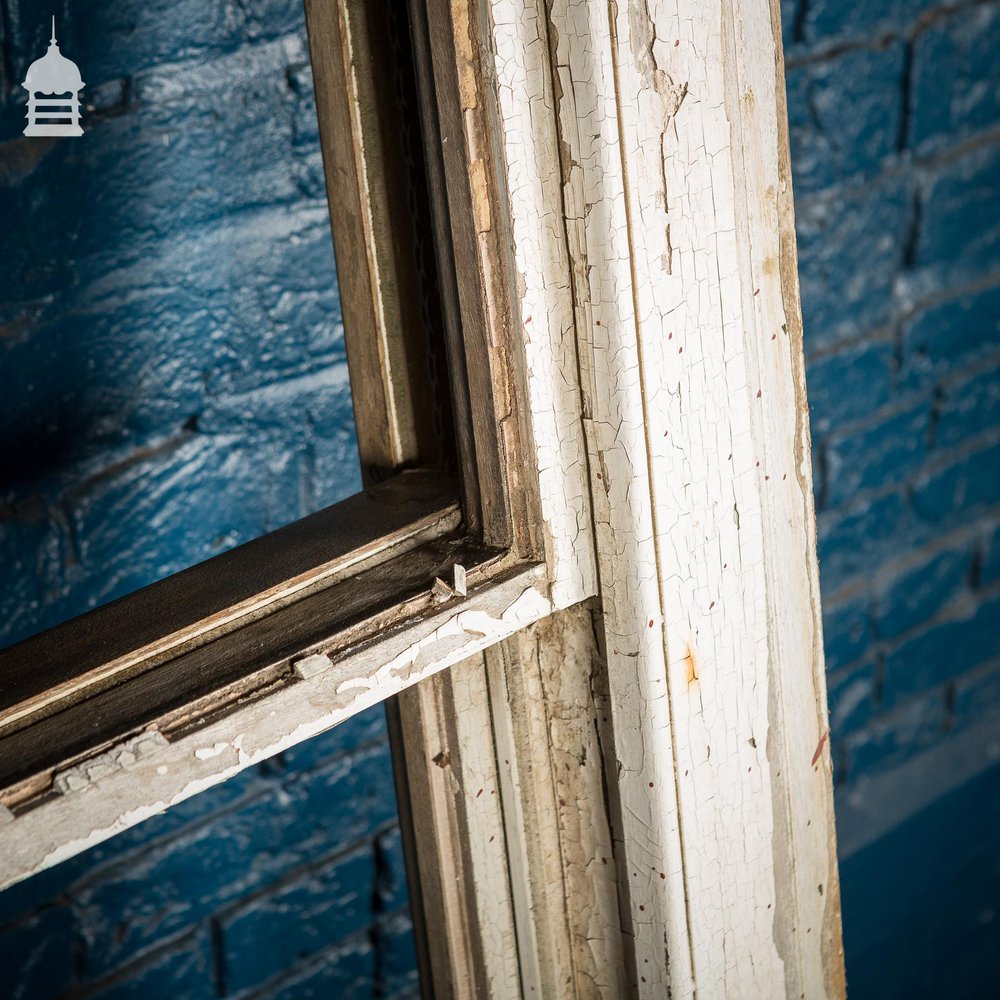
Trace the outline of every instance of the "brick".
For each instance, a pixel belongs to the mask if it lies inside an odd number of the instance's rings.
[[[379,981],[383,996],[394,998],[405,996],[419,997],[419,984],[412,924],[409,915],[404,912],[399,912],[378,924],[376,931],[376,947],[378,955]]]
[[[388,750],[380,745],[339,760],[317,773],[295,774],[263,795],[257,795],[237,809],[227,811],[103,869],[96,880],[74,887],[72,895],[86,942],[86,972],[89,977],[102,976],[119,967],[125,960],[168,936],[192,927],[220,908],[231,905],[316,858],[368,838],[396,815]]]
[[[800,0],[780,0],[780,8],[783,44],[786,51],[792,47],[796,41],[795,32]]]
[[[978,564],[978,581],[980,586],[988,586],[1000,580],[1000,524],[996,524],[988,528],[980,552]]]
[[[353,418],[349,424],[328,434],[316,434],[310,442],[307,457],[310,479],[309,487],[312,493],[306,499],[316,510],[362,489],[361,473]]]
[[[836,354],[811,362],[807,368],[807,383],[811,422],[816,432],[823,433],[832,426],[867,418],[891,400],[893,374],[895,369],[895,347],[889,340],[874,340],[842,349]]]
[[[827,670],[833,672],[854,662],[867,653],[871,639],[870,619],[871,615],[871,599],[867,588],[860,588],[844,598],[824,600],[822,604],[824,645]]]
[[[69,986],[73,972],[73,932],[71,912],[65,905],[42,910],[24,922],[11,926],[0,928],[0,979],[3,996],[9,1000],[47,1000]]]
[[[875,687],[874,663],[870,660],[845,670],[835,671],[828,677],[828,701],[831,738],[835,751],[848,735],[862,730],[869,722],[872,716]]]
[[[64,175],[71,157],[68,143],[48,145],[23,136],[13,140],[2,158],[0,173],[4,189],[4,225],[0,231],[0,250],[5,265],[0,271],[0,299],[6,303],[30,303],[56,295],[72,285],[74,276],[73,260],[65,254],[39,254],[35,248],[65,246],[65,236],[71,237],[78,224],[79,209],[66,216],[62,213],[70,204],[70,198],[62,192],[59,177]],[[19,133],[24,127],[24,110],[22,105],[13,126]],[[34,310],[29,307],[24,322],[32,323]]]
[[[914,198],[907,184],[896,178],[889,178],[846,189],[839,189],[825,198],[797,198],[796,212],[805,348],[809,356],[887,324],[895,317],[891,290],[902,265]]]
[[[180,57],[206,60],[248,43],[304,30],[302,7],[289,0],[267,0],[250,5],[232,4],[204,4],[194,0],[151,0],[142,3],[128,2],[109,6],[93,2],[79,4],[57,16],[57,32],[63,53],[79,63],[87,87],[83,93],[105,81],[135,74],[156,65],[174,62]],[[30,62],[46,51],[50,28],[49,17],[39,9],[15,3],[11,19],[10,46],[13,74],[19,84]]]
[[[134,261],[172,232],[183,231],[247,207],[294,201],[301,197],[290,166],[293,157],[295,109],[299,99],[285,77],[290,65],[306,59],[301,39],[295,38],[254,46],[245,46],[217,60],[170,65],[135,77],[135,110],[104,120],[92,127],[78,164],[80,193],[94,199],[86,208],[87,216],[103,219],[102,229],[79,229],[80,253],[106,244],[109,234],[130,235],[128,244],[115,248],[120,256]]]
[[[973,556],[971,540],[915,563],[911,562],[902,570],[882,574],[876,588],[875,611],[874,621],[877,633],[884,638],[899,636],[929,621],[964,592],[968,584]]]
[[[293,168],[296,158],[312,154],[316,147],[296,148],[297,109],[301,101],[285,78],[291,62],[305,59],[300,39],[241,49],[214,63],[178,65],[134,79],[135,105],[125,113],[107,117],[89,127],[87,141],[43,155],[17,186],[18,197],[0,239],[8,266],[3,286],[17,285],[22,298],[66,291],[95,272],[105,276],[124,264],[144,266],[148,283],[156,282],[163,241],[181,235],[191,244],[198,229],[245,209],[298,202],[302,197]],[[50,279],[39,284],[29,279],[37,261],[36,245],[68,245],[73,247],[73,255],[60,254]],[[75,180],[71,186],[61,182],[69,171]],[[215,261],[215,273],[228,271]],[[94,260],[89,268],[75,262]]]
[[[986,669],[958,679],[956,683],[952,712],[952,724],[956,730],[970,727],[978,723],[1000,717],[1000,664],[995,663]]]
[[[854,39],[866,41],[880,34],[904,31],[924,11],[941,5],[941,0],[881,0],[877,4],[863,0],[809,0],[803,23],[805,39],[809,42],[837,39]]]
[[[888,770],[934,745],[940,739],[945,720],[942,697],[936,695],[917,699],[888,714],[876,718],[866,727],[848,735],[842,742],[848,761],[848,784],[863,776],[871,776],[881,771]]]
[[[931,418],[931,407],[929,401],[921,401],[900,412],[880,419],[870,426],[833,435],[826,442],[826,506],[833,507],[849,503],[860,493],[899,485],[909,480],[921,466],[928,452]]]
[[[290,66],[287,75],[288,82],[298,98],[294,108],[293,123],[293,144],[295,179],[300,192],[307,198],[325,200],[325,176],[319,142],[319,132],[314,93],[314,85],[311,67],[307,62],[297,66]]]
[[[72,896],[108,878],[113,879],[140,855],[167,844],[174,838],[183,837],[197,826],[218,822],[227,814],[245,809],[252,810],[261,796],[274,796],[277,784],[271,760],[266,760],[199,794],[182,801],[143,823],[129,828],[78,856],[84,863],[83,869],[65,880],[66,891]]]
[[[161,451],[137,460],[70,494],[69,508],[79,541],[79,557],[86,572],[76,591],[78,609],[113,599],[302,516],[298,492],[298,450],[289,442],[264,438],[241,440],[233,435],[221,436],[192,435],[166,444]]]
[[[929,25],[917,35],[913,46],[910,132],[909,139],[914,150],[925,153],[945,148],[977,132],[1000,124],[1000,62],[995,58],[1000,46],[1000,5],[993,3],[966,7]]]
[[[1000,200],[995,196],[1000,180],[1000,142],[989,146],[976,148],[957,158],[940,164],[930,175],[922,191],[919,232],[915,243],[914,262],[917,272],[909,281],[907,295],[929,294],[955,284],[967,284],[983,279],[1000,270]]]
[[[176,944],[170,944],[116,976],[110,983],[97,984],[97,995],[102,1000],[133,1000],[138,997],[147,998],[183,998],[187,1000],[208,1000],[217,996],[214,979],[211,944],[204,929]]]
[[[286,208],[262,207],[213,220],[209,229],[198,232],[175,206],[181,195],[165,191],[160,208],[148,206],[141,219],[155,245],[144,250],[132,239],[119,239],[116,220],[67,236],[74,246],[73,274],[39,275],[38,255],[21,249],[41,243],[60,244],[60,234],[46,228],[79,211],[80,195],[68,206],[51,206],[50,187],[59,190],[58,175],[37,177],[37,170],[29,175],[33,188],[19,192],[16,218],[0,234],[8,265],[0,274],[0,303],[19,303],[34,292],[53,299],[30,307],[7,305],[11,323],[32,326],[33,336],[0,339],[0,373],[18,373],[2,380],[11,400],[3,438],[45,413],[49,422],[63,414],[75,440],[92,429],[110,432],[103,424],[118,416],[127,428],[161,427],[165,417],[174,422],[196,411],[206,392],[214,395],[250,390],[285,372],[297,376],[344,359],[344,352],[326,204],[301,203]],[[276,150],[266,155],[276,176],[289,175],[291,166]],[[264,198],[258,186],[248,185],[245,197]],[[134,213],[137,200],[123,202],[121,211]],[[140,220],[122,219],[130,232]],[[34,382],[33,398],[23,399]],[[159,167],[135,167],[142,173]]]
[[[183,291],[171,290],[151,296],[137,296],[126,303],[98,312],[71,312],[39,327],[28,340],[0,349],[0,385],[9,403],[0,419],[4,455],[11,467],[38,481],[51,470],[67,471],[98,444],[103,452],[127,440],[127,435],[179,429],[185,418],[203,406],[204,380],[201,371],[216,364],[216,349],[207,331],[204,311]],[[27,461],[19,461],[19,452],[35,452]]]
[[[816,62],[809,62],[789,70],[786,77],[794,185],[797,196],[828,188],[855,178],[875,176],[887,158],[895,154],[902,118],[902,78],[904,70],[904,47],[896,42],[883,47],[854,49],[835,57]]]
[[[332,428],[350,426],[352,419],[352,398],[346,363],[340,364],[294,378],[288,378],[242,393],[225,396],[210,401],[198,418],[198,430],[206,433],[235,435],[258,429],[275,433],[286,438],[294,434],[304,439],[309,436],[311,427]]]
[[[814,438],[811,443],[810,454],[814,499],[817,511],[825,509],[825,496],[827,489],[827,485],[825,465],[825,460],[823,455],[824,447],[822,440],[818,438]]]
[[[919,476],[913,487],[913,508],[919,516],[930,525],[947,526],[952,524],[956,515],[971,516],[995,506],[1000,498],[1000,442],[993,441],[959,457],[951,463]]]
[[[380,912],[391,912],[407,905],[409,898],[402,844],[402,836],[398,825],[379,836],[376,843],[376,853],[378,877],[376,885]]]
[[[317,772],[296,774],[286,783],[297,799],[296,805],[300,836],[307,836],[320,844],[335,844],[355,840],[396,819],[396,806],[391,761],[388,744],[382,743],[340,758]]]
[[[929,529],[915,520],[903,493],[893,492],[862,501],[846,511],[823,511],[818,516],[818,547],[822,588],[827,592],[835,592],[855,578],[870,579],[882,564],[897,555],[902,548],[920,544],[930,535]]]
[[[956,369],[978,362],[1000,351],[1000,287],[993,287],[943,302],[917,313],[903,328],[903,380],[907,386],[925,386],[941,379]]]
[[[269,984],[261,990],[252,992],[252,1000],[329,1000],[334,997],[352,1000],[373,1000],[384,995],[374,991],[376,978],[375,949],[365,935],[355,936],[295,967],[291,974]]]
[[[228,989],[238,991],[266,981],[302,959],[351,934],[369,919],[374,891],[374,863],[371,849],[355,852],[272,889],[235,910],[220,921],[225,967],[225,982]]]
[[[73,310],[47,322],[44,317],[32,337],[0,340],[0,385],[9,403],[0,421],[5,458],[14,459],[23,454],[32,460],[24,473],[73,460],[91,443],[117,447],[130,436],[173,430],[204,407],[206,399],[250,391],[285,375],[304,376],[343,362],[344,349],[325,208],[322,213],[297,211],[228,221],[194,244],[179,242],[158,261],[158,276],[167,287],[149,287],[149,271],[122,266],[100,284],[92,283],[75,295]],[[271,241],[272,255],[255,272],[256,288],[233,287],[212,261],[256,253],[262,237]],[[329,434],[342,427],[319,424],[318,430]]]
[[[24,921],[37,911],[65,902],[65,889],[88,869],[87,855],[76,856],[0,891],[0,929],[7,931],[9,925]]]
[[[58,524],[45,519],[49,512],[44,507],[27,513],[29,519],[21,520],[11,511],[12,520],[5,519],[0,507],[0,566],[4,567],[0,580],[0,647],[19,640],[46,626],[47,619],[41,609],[53,592],[57,592],[62,578],[62,566],[68,544]]]
[[[995,595],[978,603],[970,599],[958,601],[947,610],[946,617],[931,623],[924,631],[900,644],[886,656],[883,698],[887,705],[897,704],[914,695],[931,690],[993,659],[998,655],[997,638],[997,618],[1000,611],[1000,595]]]
[[[60,481],[83,479],[108,464],[126,459],[131,448],[154,444],[166,434],[177,434],[185,420],[196,419],[212,404],[218,409],[263,387],[285,401],[284,413],[288,430],[304,438],[310,431],[322,438],[325,451],[336,441],[339,460],[354,432],[347,382],[335,375],[344,359],[343,332],[336,300],[329,230],[324,213],[291,213],[271,235],[276,239],[257,289],[234,288],[220,279],[209,258],[255,253],[261,237],[248,220],[228,223],[184,253],[180,244],[159,269],[168,288],[145,288],[135,269],[121,268],[100,295],[91,287],[89,298],[61,317],[42,323],[31,338],[0,342],[0,389],[8,402],[0,416],[0,451],[7,488],[25,479],[32,489],[60,488]],[[281,377],[299,378],[295,388],[304,391],[302,405],[292,407],[293,393],[275,393],[273,387]],[[262,222],[278,222],[270,214]]]
[[[915,811],[898,826],[841,861],[840,872],[844,897],[843,926],[852,997],[885,1000],[915,1000],[919,998],[983,998],[993,996],[1000,973],[1000,951],[996,948],[997,926],[996,900],[1000,897],[1000,874],[996,846],[1000,836],[1000,768],[984,754],[982,773]],[[939,775],[948,771],[948,750],[943,747],[925,760],[928,770]],[[855,826],[883,810],[883,801],[863,798]],[[839,835],[845,818],[842,812],[837,818]]]
[[[942,389],[936,412],[935,437],[937,447],[942,448],[958,447],[985,432],[1000,431],[1000,364],[965,378],[948,382]]]

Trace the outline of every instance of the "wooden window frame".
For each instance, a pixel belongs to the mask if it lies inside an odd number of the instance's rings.
[[[20,880],[383,700],[387,703],[423,990],[434,997],[843,996],[843,961],[778,0],[676,0],[638,5],[580,0],[410,0],[409,12],[457,445],[458,481],[426,466],[436,458],[411,321],[420,291],[399,256],[387,55],[379,46],[380,5],[358,0],[306,0],[307,20],[349,355],[366,492],[0,654],[0,885]]]

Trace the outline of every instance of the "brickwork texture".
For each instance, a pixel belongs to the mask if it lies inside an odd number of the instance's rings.
[[[298,0],[89,0],[57,9],[63,50],[80,63],[87,85],[84,140],[23,140],[23,69],[46,48],[47,21],[28,0],[0,0],[0,261],[0,642],[14,640],[302,515],[357,488],[357,465],[301,7]],[[1000,354],[1000,0],[782,0],[813,446],[849,987],[854,998],[987,997],[1000,977]],[[413,955],[383,719],[377,709],[0,896],[0,997],[398,997],[414,990]]]
[[[813,447],[849,993],[852,998],[979,997],[993,995],[1000,970],[1000,817],[998,813],[1000,730],[1000,3],[920,0],[784,0],[783,21]]]

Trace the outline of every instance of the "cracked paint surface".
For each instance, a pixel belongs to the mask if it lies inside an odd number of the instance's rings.
[[[545,296],[547,340],[537,340],[534,301],[524,330],[529,360],[547,358],[556,322],[566,325],[566,273],[577,334],[576,355],[562,355],[583,421],[621,795],[620,876],[628,886],[627,920],[635,948],[633,976],[641,996],[836,995],[840,963],[835,892],[816,893],[816,884],[834,884],[829,754],[820,744],[825,712],[800,333],[786,165],[779,161],[784,110],[779,49],[769,4],[603,3],[559,0],[551,4],[505,3],[493,5],[496,60],[522,296]],[[542,241],[526,220],[523,248],[517,246],[521,192],[554,209]],[[536,419],[539,456],[566,440]],[[558,166],[562,206],[555,206],[550,184]],[[558,119],[557,135],[544,131],[551,104]]]
[[[58,795],[13,818],[0,862],[0,885],[7,886],[74,855],[167,808],[333,726],[364,709],[510,635],[552,611],[543,571],[533,566],[467,599],[462,610],[446,610],[339,658],[328,668],[297,679],[258,701],[247,702],[228,715],[196,731],[167,740],[160,732],[144,733],[57,776]]]

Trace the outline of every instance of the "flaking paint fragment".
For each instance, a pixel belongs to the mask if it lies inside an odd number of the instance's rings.
[[[57,773],[53,781],[53,788],[59,795],[82,789],[116,772],[131,766],[141,759],[169,745],[164,736],[159,731],[149,731],[137,735],[119,744],[96,756]]]
[[[333,666],[333,662],[330,657],[325,654],[319,653],[305,657],[294,664],[294,668],[298,677],[303,680],[308,679],[328,669]]]
[[[356,689],[369,689],[384,684],[388,678],[411,671],[424,651],[447,639],[461,636],[498,641],[524,626],[550,613],[552,603],[534,587],[528,587],[497,617],[485,611],[470,610],[457,613],[431,632],[403,650],[385,664],[373,676],[347,679],[336,689],[339,696]]]

